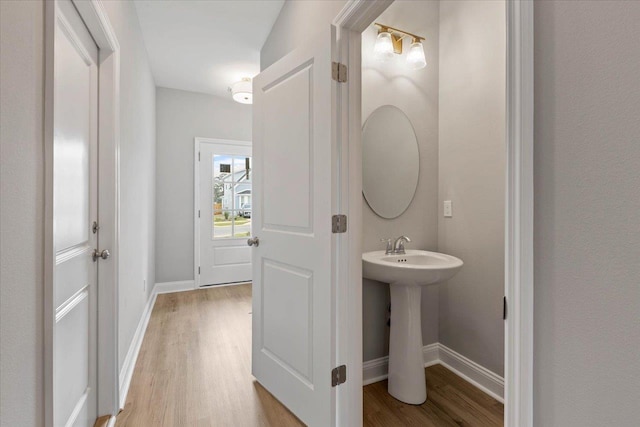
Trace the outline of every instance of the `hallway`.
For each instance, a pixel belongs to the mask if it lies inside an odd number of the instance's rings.
[[[299,426],[303,425],[290,412],[255,381],[251,374],[251,283],[176,293],[158,295],[138,358],[124,409],[117,418],[116,427],[238,426]]]

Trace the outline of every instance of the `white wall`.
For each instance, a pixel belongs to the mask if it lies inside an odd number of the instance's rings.
[[[640,1],[535,2],[535,224],[535,345],[534,364],[535,398],[534,404],[535,424],[539,426],[640,426],[640,229],[640,21]]]
[[[19,2],[0,1],[0,275],[0,427],[29,427],[43,425],[43,359],[44,319],[42,314],[44,293],[43,284],[44,181],[43,108],[44,51],[43,46],[43,1]]]
[[[502,317],[504,286],[505,135],[506,35],[505,1],[464,1],[440,1],[439,167],[438,234],[438,251],[460,257],[465,265],[454,278],[440,285],[439,312],[439,338],[441,343],[501,376],[504,371],[504,323]],[[443,218],[443,203],[447,199],[453,203],[453,218]]]
[[[260,55],[261,70],[263,70],[292,50],[301,42],[330,26],[333,20],[344,6],[346,2],[345,0],[314,0],[294,1],[286,0],[276,21],[261,50]]]
[[[375,214],[363,198],[363,227],[364,233],[363,250],[368,251],[384,249],[381,238],[394,238],[405,234],[413,240],[406,247],[437,251],[438,144],[438,1],[396,1],[376,20],[426,37],[424,44],[428,66],[424,69],[412,70],[405,65],[406,53],[387,63],[382,63],[373,56],[373,49],[377,34],[376,28],[371,27],[362,34],[362,103],[363,123],[374,110],[383,105],[395,105],[406,113],[414,128],[418,142],[420,157],[420,171],[418,185],[414,199],[409,207],[400,217],[393,219],[384,219]],[[363,283],[363,360],[370,360],[388,355],[388,329],[386,321],[388,315],[389,293],[388,285],[365,279]],[[424,345],[438,342],[438,287],[423,288],[422,303],[422,325]],[[390,174],[394,171],[380,171],[381,174]],[[407,41],[405,49],[410,47]]]
[[[0,185],[2,197],[0,208],[1,239],[0,296],[0,378],[0,425],[26,427],[43,425],[43,325],[43,222],[44,202],[43,147],[44,24],[43,19],[44,5],[43,1],[0,1],[0,40],[1,174]],[[133,5],[129,2],[103,2],[116,32],[121,48],[121,205],[121,223],[119,343],[121,363],[148,297],[141,285],[144,276],[153,284],[154,266],[154,199],[155,91]]]
[[[121,368],[155,280],[154,252],[155,244],[155,150],[156,143],[155,126],[155,87],[135,8],[132,2],[113,1],[103,3],[113,26],[121,47],[120,67],[120,197],[119,318],[119,367]]]
[[[194,183],[194,137],[205,137],[250,141],[252,133],[251,122],[251,106],[234,102],[230,96],[226,98],[166,88],[157,88],[156,96],[157,120],[157,158],[156,183],[157,214],[156,277],[156,283],[193,280],[194,250],[194,203],[193,199]]]

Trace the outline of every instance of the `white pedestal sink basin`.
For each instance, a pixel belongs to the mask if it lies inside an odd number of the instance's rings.
[[[452,256],[435,252],[416,250],[406,250],[406,254],[385,254],[385,250],[363,253],[363,278],[390,283],[391,309],[389,356],[388,391],[395,398],[408,404],[423,404],[427,396],[424,372],[422,333],[421,326],[421,294],[422,286],[432,285],[450,279],[459,271],[463,264],[461,260]]]

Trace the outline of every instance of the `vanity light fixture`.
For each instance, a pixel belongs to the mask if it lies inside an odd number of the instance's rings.
[[[237,102],[244,104],[252,104],[252,83],[250,78],[243,78],[242,80],[233,84],[229,89],[232,94],[232,98]]]
[[[378,34],[374,48],[374,54],[379,60],[386,61],[392,58],[394,54],[402,55],[403,39],[410,36],[412,40],[406,60],[409,65],[412,69],[420,69],[426,67],[426,62],[424,48],[422,42],[424,38],[408,32],[379,23],[373,24],[378,27]]]

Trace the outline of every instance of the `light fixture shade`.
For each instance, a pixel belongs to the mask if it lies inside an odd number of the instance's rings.
[[[235,101],[244,104],[252,104],[252,84],[251,79],[247,78],[243,78],[242,80],[232,85],[231,89],[232,97]]]
[[[388,32],[380,32],[377,37],[374,48],[374,54],[376,58],[382,61],[388,61],[393,57],[394,53],[392,38],[391,34]]]
[[[426,67],[426,62],[424,50],[422,43],[419,41],[414,41],[411,45],[407,57],[407,62],[409,66],[413,69],[420,69]]]

